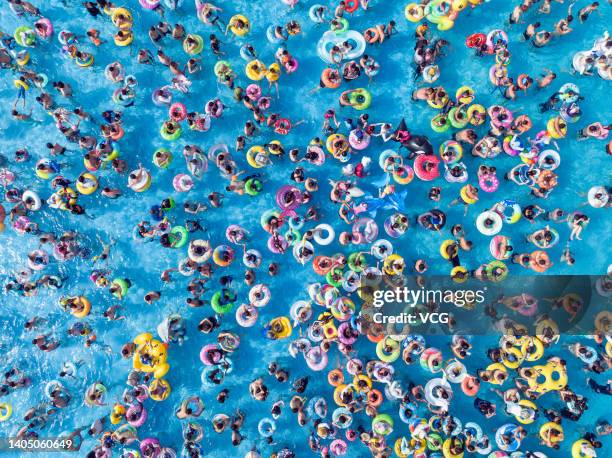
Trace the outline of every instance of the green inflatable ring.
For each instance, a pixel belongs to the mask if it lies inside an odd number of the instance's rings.
[[[432,118],[431,123],[431,127],[434,132],[440,133],[444,132],[449,129],[451,125],[447,116],[441,113]]]
[[[184,247],[190,237],[186,228],[182,226],[176,226],[171,229],[170,234],[177,236],[179,236],[178,240],[170,244],[172,248],[179,248]]]
[[[365,254],[359,252],[355,252],[348,256],[347,264],[351,271],[358,273],[362,272],[367,266]]]
[[[401,351],[401,347],[400,343],[392,339],[388,338],[384,338],[377,343],[376,348],[376,354],[379,359],[384,362],[392,363],[398,359],[400,355]],[[393,347],[393,351],[390,353],[385,352],[385,344]]]
[[[453,128],[461,129],[465,127],[469,122],[469,118],[465,109],[461,107],[453,107],[449,113],[448,118]],[[461,115],[461,118],[457,117]]]
[[[427,447],[428,449],[432,451],[437,451],[441,449],[443,445],[444,440],[440,434],[433,432],[432,432],[426,437]]]
[[[17,28],[14,33],[14,38],[18,45],[25,47],[34,47],[36,43],[36,35],[34,30],[30,27],[25,25]]]
[[[280,216],[280,212],[276,210],[266,210],[261,216],[260,220],[260,224],[263,229],[266,230],[266,225],[267,227],[269,223],[272,218],[277,218],[277,220]]]
[[[263,182],[260,180],[256,178],[250,178],[246,181],[245,186],[245,191],[248,195],[253,196],[257,196],[263,189]]]
[[[115,292],[114,291],[113,296],[119,299],[125,297],[128,291],[130,286],[128,282],[125,279],[117,278],[111,282],[111,285],[114,285],[119,286],[120,290],[119,292]]]
[[[487,277],[490,277],[490,280],[494,282],[500,282],[504,280],[508,276],[509,272],[508,267],[502,261],[496,260],[486,265]],[[492,275],[493,270],[497,268],[503,272],[497,276]]]
[[[167,212],[173,210],[176,206],[176,204],[173,198],[171,197],[166,198],[168,199],[164,199],[165,202],[166,200],[169,202],[170,206],[166,208],[162,208],[162,212],[163,211]]]
[[[336,267],[332,269],[326,274],[326,281],[331,285],[335,287],[340,287],[342,283],[343,279],[343,269],[339,267]],[[334,279],[337,275],[341,278],[338,280]]]
[[[214,72],[215,76],[219,77],[223,76],[223,72],[220,70],[224,67],[226,67],[230,70],[227,71],[232,71],[232,67],[230,63],[226,60],[221,60],[216,63],[214,67]]]
[[[159,148],[154,152],[153,157],[153,163],[158,167],[164,169],[168,168],[172,162],[173,158],[173,155],[170,150],[169,150],[165,148]],[[159,158],[160,153],[164,153],[168,154],[168,157],[167,162],[162,162]]]
[[[387,414],[379,414],[373,418],[372,423],[372,429],[376,434],[383,435],[387,435],[391,433],[393,429],[394,422],[391,416]],[[389,426],[381,428],[377,425],[380,423],[385,423]]]
[[[302,237],[300,232],[298,230],[294,229],[288,229],[284,234],[285,239],[286,239],[290,246],[294,245],[297,241],[301,240]]]
[[[197,42],[197,46],[194,50],[190,51],[187,50],[186,41],[184,41],[183,48],[183,49],[187,54],[191,55],[195,55],[199,54],[203,51],[204,43],[203,39],[200,35],[194,34],[189,34],[189,36]]]
[[[348,31],[349,27],[349,21],[345,18],[335,18],[338,23],[339,21],[342,26],[340,29],[335,30],[331,29],[333,30],[335,34],[340,35]]]
[[[211,301],[211,306],[214,312],[218,314],[225,314],[229,312],[233,309],[234,303],[233,301],[229,301],[222,304],[222,299],[223,291],[218,291],[213,294]]]
[[[372,101],[372,97],[369,91],[363,88],[358,88],[353,91],[349,96],[349,100],[351,103],[353,108],[360,111],[365,110],[370,106]]]
[[[173,121],[165,121],[167,122],[163,123],[160,129],[160,134],[165,140],[172,141],[176,140],[181,136],[182,132],[182,130],[179,124]],[[166,127],[169,122],[175,126],[175,130],[172,134],[168,133],[167,129]]]

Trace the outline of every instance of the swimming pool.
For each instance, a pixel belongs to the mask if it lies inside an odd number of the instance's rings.
[[[263,338],[260,324],[287,313],[292,303],[307,298],[306,285],[322,280],[310,268],[299,265],[291,255],[272,255],[266,247],[267,237],[258,222],[263,211],[275,207],[275,191],[288,182],[294,165],[286,158],[273,157],[274,166],[263,169],[265,192],[256,197],[228,195],[221,209],[211,209],[200,218],[213,245],[224,243],[226,226],[236,223],[248,229],[248,246],[263,252],[266,262],[279,261],[281,274],[271,278],[260,268],[257,280],[269,284],[273,300],[261,310],[258,325],[248,330],[237,325],[232,313],[225,317],[221,328],[241,335],[240,349],[231,357],[235,366],[221,387],[202,384],[199,348],[216,339],[198,332],[197,323],[212,312],[207,308],[193,309],[185,305],[187,279],[176,275],[173,283],[163,285],[159,274],[185,258],[185,249],[168,250],[155,243],[137,243],[132,239],[133,227],[148,216],[148,209],[165,198],[203,200],[210,191],[222,191],[227,184],[213,166],[186,196],[173,191],[172,176],[187,172],[179,153],[185,144],[197,144],[204,150],[216,143],[232,145],[250,113],[232,99],[232,92],[216,82],[212,74],[215,59],[208,49],[203,52],[203,71],[193,77],[190,95],[174,95],[190,109],[202,110],[205,102],[219,96],[228,108],[205,134],[185,129],[179,141],[170,144],[158,135],[159,126],[167,119],[167,108],[152,104],[151,91],[168,83],[171,73],[160,65],[137,65],[133,51],[144,47],[155,51],[146,31],[161,18],[132,0],[123,5],[133,13],[134,46],[126,48],[115,47],[111,41],[116,29],[106,15],[93,20],[79,4],[54,0],[38,5],[57,31],[69,30],[81,37],[82,48],[95,54],[95,64],[85,69],[62,57],[57,37],[30,50],[32,69],[71,84],[75,93],[72,103],[53,93],[62,104],[80,106],[94,115],[94,122],[85,122],[83,130],[94,131],[102,112],[116,107],[110,97],[116,86],[104,77],[104,67],[117,59],[137,80],[135,105],[124,110],[125,135],[117,144],[131,171],[140,163],[154,174],[152,187],[140,195],[126,188],[127,177],[118,175],[109,168],[96,171],[103,186],[119,187],[125,195],[113,201],[96,194],[78,198],[91,218],[73,215],[46,207],[31,217],[44,230],[58,234],[76,228],[91,254],[100,254],[96,236],[115,241],[106,267],[114,278],[129,278],[133,285],[121,303],[127,319],[108,323],[101,312],[118,301],[88,279],[93,264],[90,255],[63,263],[53,261],[44,271],[66,277],[64,288],[56,291],[41,289],[35,297],[2,294],[0,347],[5,355],[7,369],[15,364],[32,378],[32,385],[0,399],[13,405],[13,417],[0,425],[2,436],[15,434],[26,423],[21,419],[28,408],[45,400],[44,385],[57,378],[63,362],[84,360],[75,380],[61,380],[74,397],[70,405],[51,417],[40,436],[56,436],[109,415],[112,404],[120,399],[132,363],[119,357],[120,347],[143,332],[153,332],[166,315],[179,312],[187,322],[187,339],[183,345],[171,344],[169,352],[171,396],[163,402],[146,401],[150,419],[138,431],[139,438],[157,437],[163,445],[181,450],[183,422],[172,414],[182,400],[195,393],[203,398],[207,409],[198,420],[206,429],[202,445],[208,456],[244,455],[254,446],[264,455],[287,445],[300,456],[310,453],[307,442],[311,427],[300,428],[286,405],[277,423],[274,445],[267,445],[257,432],[257,425],[277,399],[290,400],[290,387],[265,374],[268,363],[277,360],[294,378],[311,375],[306,397],[321,393],[333,407],[332,391],[324,377],[307,369],[301,357],[294,359],[287,354],[288,340],[271,341]],[[451,30],[433,34],[452,42],[446,56],[440,58],[440,84],[452,93],[463,84],[474,88],[477,101],[486,106],[498,103],[531,117],[537,133],[551,116],[536,108],[565,83],[572,82],[580,86],[582,116],[560,143],[559,185],[544,202],[533,197],[523,188],[502,180],[497,192],[482,197],[464,219],[462,206],[446,207],[462,186],[437,179],[449,221],[461,221],[475,249],[461,255],[461,263],[472,268],[491,260],[488,239],[475,230],[475,215],[503,199],[586,212],[591,219],[582,239],[571,244],[577,261],[572,268],[558,261],[565,243],[548,250],[554,264],[547,274],[605,274],[610,260],[606,249],[609,238],[607,210],[588,207],[582,193],[592,186],[610,184],[605,143],[592,140],[577,143],[574,137],[578,128],[610,116],[606,98],[610,84],[600,78],[570,75],[572,54],[588,48],[605,31],[610,15],[608,4],[582,24],[574,24],[575,31],[538,50],[519,40],[523,27],[506,25],[511,7],[500,0],[494,0],[462,13]],[[310,139],[321,135],[322,112],[334,107],[339,119],[359,117],[360,111],[338,107],[339,92],[348,88],[368,87],[374,98],[367,111],[371,120],[398,124],[403,117],[412,133],[427,135],[436,149],[450,134],[435,134],[429,124],[436,112],[425,103],[411,101],[411,92],[424,83],[416,81],[411,67],[415,25],[404,20],[404,3],[380,0],[349,17],[350,28],[358,31],[396,19],[398,34],[366,51],[381,63],[381,71],[369,86],[363,76],[337,90],[324,89],[311,94],[325,65],[317,55],[315,44],[327,27],[308,20],[308,8],[316,2],[300,2],[291,10],[279,0],[221,2],[224,20],[239,12],[250,18],[252,30],[245,38],[221,37],[224,58],[234,66],[240,86],[247,84],[238,46],[250,41],[266,64],[272,63],[277,45],[265,39],[267,26],[298,19],[304,32],[287,40],[286,47],[300,63],[297,72],[280,76],[280,98],[272,100],[272,110],[299,124],[281,139],[284,146],[305,146]],[[37,191],[45,200],[53,191],[48,182],[35,177],[33,164],[48,155],[44,143],[67,143],[29,91],[26,100],[36,122],[16,122],[6,112],[0,119],[0,150],[9,158],[16,149],[27,148],[32,158],[26,163],[7,165],[19,176],[14,186]],[[537,74],[547,67],[559,75],[551,86],[508,101],[492,90],[487,74],[494,56],[477,57],[464,44],[467,35],[501,28],[509,32],[512,73]],[[579,423],[564,422],[566,438],[558,452],[538,445],[537,430],[543,419],[531,425],[520,450],[542,450],[549,456],[569,457],[571,444],[596,422],[606,418],[605,397],[589,390],[579,361],[564,350],[564,346],[585,338],[566,336],[546,354],[566,357],[572,390],[589,397],[589,407]],[[406,235],[394,241],[395,249],[410,263],[426,257],[431,274],[448,275],[449,264],[437,254],[443,235],[411,225]],[[82,339],[67,336],[66,329],[75,321],[58,306],[59,296],[86,295],[94,306],[87,320],[96,331],[99,345],[85,349]],[[36,237],[19,235],[7,226],[0,247],[0,277],[4,283],[25,264],[26,254],[39,247]],[[342,164],[328,156],[323,168],[301,163],[309,176],[318,178],[321,190],[314,199],[323,221],[332,223],[337,233],[349,227],[336,218],[337,207],[329,201],[327,179],[340,179]],[[209,422],[216,412],[232,414],[237,407],[246,413],[243,442],[236,449],[229,444],[229,431],[216,435]],[[33,314],[47,318],[46,328],[61,339],[61,348],[48,354],[37,350],[23,324]],[[457,392],[449,413],[484,425],[492,439],[496,428],[514,419],[500,412],[484,424],[469,398]],[[212,30],[197,19],[193,2],[186,2],[176,11],[166,11],[164,19],[206,37]],[[431,184],[416,179],[407,186],[406,207],[411,218],[435,206],[426,197]],[[373,158],[372,177],[358,183],[363,189],[376,195],[375,183],[381,176],[376,157],[390,146],[375,139],[364,154]],[[474,339],[478,351],[465,362],[470,374],[487,363],[485,349],[497,345],[494,336]],[[81,400],[87,387],[96,380],[107,386],[106,407],[86,407]],[[533,249],[523,235],[545,225],[541,221],[531,225],[524,220],[502,230],[522,248]],[[74,146],[60,159],[65,176],[74,179],[84,170],[80,151]],[[17,26],[34,22],[31,17],[18,17],[6,6],[0,10],[0,29],[11,34]],[[263,375],[272,394],[264,404],[250,398],[246,384]],[[395,364],[400,380],[425,383],[432,375],[417,366],[408,366]],[[249,288],[241,282],[242,268],[238,262],[215,275],[213,290],[220,275],[233,275],[240,300],[245,300]],[[168,169],[156,169],[150,158],[158,147],[171,148],[176,158]],[[0,98],[7,108],[14,101],[13,73],[4,70]],[[183,62],[186,58],[180,42],[164,38],[163,52]],[[397,403],[386,402],[380,411],[396,416],[396,428],[389,443],[408,430],[397,418]],[[485,163],[506,172],[518,159],[503,154]],[[553,4],[552,14],[541,19],[545,29],[566,12],[566,5]],[[107,42],[96,48],[83,36],[89,28],[96,27]],[[430,337],[427,342],[451,358],[447,337]],[[162,291],[161,300],[149,306],[141,299],[150,290]],[[374,346],[365,341],[357,347],[362,358],[374,358]],[[349,456],[367,455],[367,449],[357,441],[349,446]],[[214,398],[222,386],[230,390],[229,399],[221,406]],[[559,407],[559,399],[548,393],[538,404]],[[168,214],[179,225],[188,217],[178,208]],[[335,241],[320,254],[348,251]],[[473,177],[481,161],[469,157],[466,162]],[[329,366],[345,360],[334,348]],[[566,224],[557,224],[563,241],[570,235]],[[281,137],[264,131],[257,143]],[[362,412],[356,421],[369,428],[370,421]],[[81,450],[90,450],[97,442],[88,438]],[[604,437],[600,456],[605,456],[610,440]],[[249,168],[241,154],[235,154],[241,168]],[[492,401],[497,397],[483,390],[481,396]],[[387,212],[376,216],[381,228]],[[518,266],[512,266],[512,273],[525,274]],[[604,374],[595,377],[601,384],[607,380]]]

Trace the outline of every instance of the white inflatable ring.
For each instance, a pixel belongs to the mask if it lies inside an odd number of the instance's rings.
[[[316,243],[322,246],[326,246],[332,243],[335,238],[335,232],[332,226],[328,224],[320,224],[314,228],[314,233],[313,238]],[[321,232],[327,232],[327,236],[322,238]]]

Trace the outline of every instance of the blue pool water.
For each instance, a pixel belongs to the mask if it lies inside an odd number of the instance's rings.
[[[91,19],[79,2],[53,0],[35,3],[54,25],[57,36],[31,50],[30,69],[71,84],[75,95],[69,103],[50,88],[54,98],[67,106],[81,106],[95,117],[81,126],[82,131],[95,134],[103,111],[116,108],[110,97],[116,86],[104,77],[104,67],[117,59],[138,81],[135,105],[124,110],[125,136],[117,143],[130,171],[142,164],[154,174],[150,190],[139,195],[126,187],[127,177],[108,168],[97,171],[102,186],[119,187],[124,196],[112,201],[97,193],[79,198],[91,219],[47,207],[30,217],[46,232],[78,231],[83,245],[99,255],[98,237],[115,242],[105,268],[112,272],[109,277],[129,278],[133,285],[121,304],[127,319],[108,323],[101,313],[117,301],[107,290],[95,288],[88,277],[93,267],[91,257],[60,263],[52,260],[43,272],[67,277],[62,290],[41,289],[35,297],[0,294],[0,347],[4,355],[3,368],[18,367],[32,379],[32,385],[0,399],[14,406],[11,420],[0,423],[0,436],[13,435],[26,424],[22,418],[28,408],[46,400],[44,388],[67,361],[83,361],[74,380],[61,380],[75,398],[38,433],[46,438],[87,425],[109,413],[113,403],[120,400],[132,362],[120,358],[121,346],[143,332],[151,332],[170,313],[180,313],[187,322],[187,339],[183,345],[171,344],[169,352],[171,396],[164,402],[145,401],[150,419],[138,431],[139,438],[157,437],[163,445],[181,451],[183,423],[172,414],[182,400],[193,394],[201,396],[207,408],[198,420],[206,430],[202,446],[207,456],[243,456],[255,446],[264,457],[285,446],[295,450],[299,457],[311,454],[307,442],[312,426],[301,428],[286,404],[271,446],[257,433],[257,425],[279,398],[287,403],[293,394],[289,383],[281,384],[266,374],[267,364],[275,360],[290,371],[290,380],[310,375],[306,396],[325,395],[333,411],[332,390],[323,375],[309,370],[301,356],[295,359],[287,354],[288,343],[300,333],[298,328],[288,340],[270,341],[262,337],[261,324],[288,312],[295,300],[308,300],[307,285],[321,280],[310,267],[298,264],[289,253],[275,256],[266,249],[267,235],[258,222],[263,211],[275,207],[275,191],[288,181],[294,165],[286,158],[273,157],[274,166],[259,170],[265,175],[265,192],[256,197],[228,195],[222,207],[199,215],[213,246],[224,243],[226,226],[236,223],[248,229],[248,246],[265,254],[256,278],[270,287],[273,300],[261,310],[257,326],[247,329],[237,326],[232,312],[223,318],[221,329],[238,333],[242,345],[232,357],[234,368],[220,387],[201,383],[199,349],[216,338],[197,332],[198,321],[212,313],[209,307],[194,309],[185,306],[187,279],[175,273],[173,283],[163,284],[158,277],[186,256],[186,249],[166,250],[158,242],[138,243],[131,238],[134,226],[148,217],[148,209],[171,195],[180,207],[184,200],[204,200],[211,191],[223,192],[227,183],[213,166],[188,194],[179,194],[172,188],[172,176],[188,172],[180,155],[184,144],[197,144],[204,150],[216,143],[226,143],[232,147],[250,113],[232,99],[232,91],[217,83],[211,71],[216,59],[206,47],[201,57],[204,70],[192,78],[191,94],[174,96],[192,111],[203,111],[204,102],[219,96],[228,108],[206,134],[185,129],[179,141],[170,144],[159,136],[159,127],[167,118],[167,108],[153,105],[151,91],[168,83],[172,76],[166,67],[139,65],[134,56],[138,49],[156,50],[146,31],[161,18],[132,0],[121,4],[134,14],[134,44],[127,48],[116,48],[111,39],[116,30],[107,16]],[[572,268],[558,261],[570,232],[566,223],[557,223],[562,242],[548,251],[554,266],[546,274],[605,274],[610,263],[608,210],[589,207],[583,194],[592,186],[610,184],[610,169],[604,141],[576,141],[577,130],[594,121],[609,122],[609,83],[598,77],[571,75],[571,58],[576,51],[589,49],[610,23],[610,7],[606,3],[583,24],[573,24],[574,32],[539,50],[519,40],[525,24],[509,27],[506,21],[513,6],[502,0],[494,0],[461,14],[452,30],[432,33],[451,42],[447,55],[439,60],[441,76],[437,82],[451,93],[464,84],[475,89],[477,102],[485,106],[502,104],[514,112],[529,114],[535,126],[530,135],[544,129],[551,113],[538,113],[537,106],[568,81],[581,87],[581,121],[570,125],[567,137],[558,141],[561,157],[559,185],[545,201],[531,196],[526,188],[501,180],[499,191],[482,197],[464,218],[462,206],[446,207],[462,187],[439,178],[434,183],[442,188],[442,207],[451,222],[461,222],[476,248],[460,257],[463,265],[473,268],[490,261],[489,238],[479,233],[473,223],[477,215],[505,197],[525,204],[536,203],[548,210],[584,211],[591,219],[582,239],[571,244],[577,262]],[[306,146],[311,138],[320,136],[323,111],[334,107],[340,120],[359,116],[355,109],[338,107],[339,91],[367,85],[365,76],[336,90],[323,89],[310,96],[325,65],[316,54],[316,43],[327,26],[314,24],[307,18],[312,1],[301,1],[291,10],[279,0],[218,2],[225,20],[239,11],[249,18],[253,28],[245,38],[221,37],[224,55],[238,74],[237,85],[248,85],[239,51],[241,43],[253,43],[262,62],[272,64],[277,45],[265,40],[268,25],[281,25],[293,19],[299,21],[303,31],[285,44],[299,62],[298,72],[280,77],[280,98],[273,97],[271,110],[301,124],[281,139],[286,148]],[[381,63],[381,72],[368,87],[374,98],[368,112],[371,121],[397,124],[403,117],[412,133],[427,135],[435,149],[451,135],[433,133],[429,120],[437,113],[424,102],[412,102],[410,93],[424,83],[415,80],[412,63],[415,25],[405,20],[403,2],[374,0],[367,12],[360,10],[349,19],[351,29],[358,31],[396,19],[398,34],[366,51]],[[53,192],[49,182],[35,177],[34,163],[48,156],[45,142],[67,144],[29,90],[27,102],[35,122],[17,122],[7,113],[16,93],[11,70],[3,70],[1,82],[0,152],[10,158],[18,148],[27,148],[31,156],[29,162],[7,164],[18,176],[15,187],[36,190],[45,200]],[[469,34],[504,28],[510,37],[510,74],[528,73],[534,77],[549,68],[559,75],[550,87],[519,95],[516,101],[506,101],[492,87],[487,75],[494,56],[478,57],[463,44]],[[592,340],[569,335],[547,350],[546,357],[560,355],[567,360],[571,389],[589,398],[589,408],[578,423],[564,420],[565,438],[559,452],[539,445],[537,434],[542,418],[530,426],[520,450],[540,450],[550,457],[569,457],[572,443],[608,416],[607,397],[590,391],[581,362],[567,351],[566,345]],[[430,274],[448,275],[450,265],[437,254],[440,243],[446,236],[411,225],[406,235],[394,241],[395,250],[411,265],[418,258],[427,258]],[[7,230],[0,235],[0,282],[4,283],[26,265],[26,254],[38,247],[37,237],[18,235],[7,222]],[[323,168],[301,163],[309,176],[318,178],[321,188],[313,200],[321,212],[321,221],[332,223],[337,233],[350,228],[337,218],[337,206],[329,201],[328,179],[341,179],[341,164],[329,156]],[[85,295],[92,301],[92,312],[86,320],[95,330],[99,343],[88,350],[80,338],[67,336],[67,328],[77,320],[58,307],[59,296]],[[482,424],[492,441],[496,428],[515,419],[503,414],[503,404],[485,383],[479,395],[498,404],[498,414],[487,422],[472,406],[473,401],[457,389],[449,414]],[[61,56],[57,32],[68,29],[79,36],[79,48],[95,53],[95,64],[83,69]],[[231,415],[238,407],[245,413],[244,440],[236,449],[230,445],[230,432],[214,433],[210,420],[219,411]],[[46,354],[30,343],[35,334],[24,329],[25,320],[35,315],[46,318],[45,328],[61,341],[60,349]],[[166,11],[164,19],[206,37],[213,30],[197,19],[193,2],[187,1],[176,11]],[[408,214],[412,217],[434,207],[426,197],[431,184],[416,179],[406,187]],[[473,337],[474,352],[464,363],[471,374],[489,364],[485,350],[499,345],[496,337]],[[534,251],[523,236],[545,224],[523,221],[502,230],[515,241],[520,253]],[[71,145],[60,161],[63,175],[74,180],[84,170],[81,151]],[[221,275],[234,275],[240,303],[246,302],[249,288],[241,281],[244,268],[237,259],[227,270],[218,269],[210,285],[212,291]],[[376,195],[377,155],[391,146],[375,139],[364,154],[373,158],[372,176],[359,182],[361,188]],[[81,402],[86,388],[97,380],[108,388],[105,407],[87,407]],[[398,361],[395,365],[397,380],[424,384],[433,374]],[[0,30],[11,35],[16,27],[34,22],[31,17],[17,17],[6,5],[0,8]],[[271,393],[266,403],[256,402],[249,396],[247,384],[262,375]],[[392,445],[399,435],[409,435],[408,427],[397,419],[398,402],[385,402],[379,411],[395,415],[396,427],[387,442]],[[151,162],[152,152],[161,147],[171,148],[176,158],[168,170],[157,169]],[[187,61],[180,42],[165,37],[162,50],[180,62]],[[519,160],[503,154],[484,163],[497,167],[499,178]],[[551,15],[541,17],[542,27],[549,30],[566,11],[567,5],[553,4]],[[450,337],[428,337],[427,345],[442,349],[445,359],[451,359]],[[106,42],[96,49],[84,35],[89,28],[97,28]],[[540,407],[562,408],[558,395],[547,394],[537,402]],[[317,249],[317,254],[351,253],[336,242]],[[375,358],[374,346],[366,341],[357,346],[361,359]],[[357,441],[350,444],[348,456],[368,456],[368,449]],[[161,300],[149,306],[141,298],[150,290],[162,291]],[[281,273],[275,278],[267,276],[264,266],[273,261],[281,263]],[[330,355],[329,369],[347,361],[335,348]],[[178,209],[170,213],[170,220],[178,225],[191,218]],[[88,438],[76,455],[83,456],[98,443],[97,438]],[[472,178],[482,160],[468,156],[465,160]],[[230,389],[229,399],[222,406],[214,399],[221,388]],[[264,130],[254,143],[266,142],[279,136]],[[610,441],[605,436],[598,456],[609,456]],[[369,429],[370,421],[362,411],[354,421]],[[235,154],[241,168],[250,169],[241,153]],[[608,381],[607,374],[593,376],[600,384]],[[389,212],[380,212],[376,220],[381,225]],[[512,266],[511,273],[525,274],[521,267]],[[530,11],[525,18],[535,22],[536,11]],[[113,456],[120,456],[122,447],[116,446]]]

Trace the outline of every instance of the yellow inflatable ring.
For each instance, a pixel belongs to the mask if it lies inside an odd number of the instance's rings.
[[[450,275],[453,281],[457,283],[463,283],[467,281],[469,279],[468,270],[466,267],[459,265],[460,266],[455,266],[451,271]],[[460,276],[458,275],[461,274]]]
[[[551,431],[554,430],[562,434],[563,434],[564,431],[561,425],[557,425],[559,424],[552,422],[548,422],[544,424],[540,428],[539,432],[540,438],[541,438],[546,441],[550,440],[549,439],[546,438],[546,434]],[[562,440],[549,441],[554,444],[560,442],[564,439],[560,439]]]
[[[169,396],[171,392],[171,387],[168,381],[161,379],[155,379],[150,383],[149,387],[149,395],[153,400],[158,402],[166,400]],[[154,392],[161,388],[163,390],[162,394],[155,394]]]
[[[116,403],[113,407],[113,409],[110,415],[110,418],[111,424],[118,424],[122,421],[127,411],[124,405]]]
[[[553,321],[549,317],[538,322],[536,326],[536,334],[537,338],[546,343],[548,339],[545,338],[544,330],[546,327],[550,327],[552,331],[553,336],[559,336],[559,330],[558,325]],[[554,340],[554,337],[550,341]]]
[[[504,374],[508,374],[508,369],[503,364],[499,363],[493,363],[486,368],[487,371],[500,371],[504,373]],[[497,385],[501,385],[506,381],[502,382],[501,382],[494,377],[493,377],[487,382],[489,383]]]
[[[367,375],[363,374],[359,374],[354,377],[352,384],[358,392],[368,392],[372,387],[372,381]]]
[[[473,102],[475,96],[475,92],[474,91],[471,87],[467,86],[463,86],[456,90],[456,97],[458,102],[464,105],[468,105]],[[461,94],[466,93],[467,91],[467,95],[462,95],[464,96],[460,97]]]
[[[346,391],[354,392],[354,387],[351,385],[344,384],[340,384],[334,389],[333,398],[337,405],[344,407],[346,405],[342,400],[341,394]]]
[[[121,30],[119,32],[114,35],[114,44],[120,47],[124,47],[128,46],[133,42],[134,36],[130,29],[125,31]]]
[[[542,358],[544,354],[544,345],[541,340],[537,337],[533,337],[533,338],[525,340],[521,346],[521,351],[527,361],[532,362],[536,361]],[[535,346],[535,350],[529,353],[529,349]]]
[[[337,142],[342,142],[343,145],[346,144],[346,148],[347,150],[349,145],[346,138],[343,134],[332,134],[327,138],[326,143],[326,147],[329,153],[334,155],[338,152],[338,148],[333,145]],[[340,149],[345,150],[344,146]]]
[[[531,401],[526,399],[522,399],[517,403],[521,406],[532,409],[537,413],[538,409],[538,407]],[[534,422],[536,418],[532,418],[524,419],[519,416],[515,416],[515,419],[519,422],[523,424],[530,424]]]
[[[565,368],[555,363],[548,363],[543,371],[543,373],[547,379],[545,386],[548,390],[560,390],[566,387],[568,382],[568,378],[567,373]],[[553,377],[553,374],[557,374],[557,377]]]
[[[458,246],[456,241],[451,239],[446,239],[441,245],[439,251],[442,257],[447,260],[451,259],[451,257],[448,252],[449,248],[454,245],[457,250],[455,251],[458,251]]]
[[[452,11],[457,12],[459,12],[465,9],[468,5],[468,0],[453,0],[452,3]]]
[[[595,451],[593,447],[590,442],[584,439],[579,439],[573,443],[572,448],[572,458],[588,458],[597,456]],[[582,447],[584,446],[589,447],[593,454],[587,454],[582,452]]]
[[[152,335],[148,333],[143,333],[134,338],[134,343],[138,346],[133,357],[133,368],[139,371],[153,373],[155,378],[161,378],[169,372],[170,367],[166,360],[167,356],[166,351],[166,344],[154,339]],[[140,356],[146,356],[146,361],[151,361],[148,363],[144,363]]]
[[[25,82],[19,79],[15,79],[14,81],[14,85],[17,89],[22,88],[27,91],[28,89],[29,91],[29,85]]]
[[[132,27],[133,19],[132,15],[129,10],[124,8],[120,7],[112,10],[111,17],[113,24],[121,30],[128,30]],[[122,16],[125,21],[122,25],[119,21],[121,19],[120,16]]]
[[[259,145],[255,145],[248,150],[246,154],[246,158],[249,165],[254,168],[262,168],[267,165],[258,160],[258,157],[263,157],[268,158],[269,154],[263,147]]]
[[[409,458],[410,455],[406,454],[402,452],[402,442],[404,441],[408,442],[408,440],[403,436],[402,436],[395,441],[394,446],[394,451],[398,458]]]
[[[268,143],[272,144],[277,145],[281,148],[276,149],[275,147],[274,149],[269,147],[267,148],[267,152],[272,155],[282,155],[283,151],[282,143],[278,140],[273,140]]]
[[[90,195],[94,193],[98,188],[98,181],[97,177],[92,174],[88,172],[85,172],[80,175],[76,181],[76,185],[77,191],[81,194],[86,195]]]
[[[241,37],[245,35],[249,32],[250,28],[250,23],[248,19],[244,15],[238,14],[231,17],[228,26],[229,30],[237,36]],[[238,20],[245,24],[244,28],[240,28],[236,27]]]
[[[502,361],[504,365],[510,369],[517,369],[522,363],[524,359],[524,356],[520,349],[516,347],[512,347],[508,350],[502,350]],[[509,357],[513,357],[512,359]]]
[[[458,453],[460,454],[455,454],[451,452],[451,447],[454,439],[455,440],[461,440],[455,436],[451,437],[450,437],[445,440],[442,448],[443,452],[445,458],[461,458],[464,456],[464,452]]]
[[[13,410],[11,405],[7,403],[0,403],[0,422],[3,422],[8,420],[12,415]]]
[[[91,310],[91,305],[90,301],[86,298],[82,296],[78,296],[77,301],[83,306],[82,311],[78,312],[71,312],[72,315],[77,318],[83,318],[89,315],[89,314]]]
[[[267,73],[267,69],[264,63],[259,60],[255,59],[246,64],[245,70],[246,76],[250,79],[254,81],[258,81],[264,78]]]
[[[384,273],[391,276],[396,275],[401,275],[405,267],[405,262],[403,258],[395,253],[388,256],[385,259],[383,263],[383,269]]]
[[[411,22],[416,23],[420,21],[425,17],[424,6],[416,3],[409,3],[405,8],[404,13],[407,20]]]
[[[270,82],[276,82],[280,78],[281,70],[280,66],[277,62],[273,63],[269,66],[265,75],[266,79]]]

